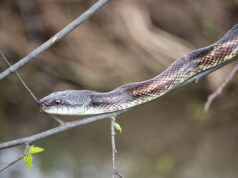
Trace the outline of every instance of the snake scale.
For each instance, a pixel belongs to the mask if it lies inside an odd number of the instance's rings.
[[[125,109],[139,105],[155,99],[171,91],[172,90],[185,85],[225,65],[226,64],[231,62],[238,58],[238,24],[231,29],[217,42],[209,46],[192,51],[178,59],[168,67],[165,71],[153,78],[142,82],[131,83],[123,85],[109,92],[104,93],[86,90],[70,90],[58,92],[55,92],[45,97],[40,100],[40,105],[43,111],[51,114],[72,115],[86,115],[106,113]]]

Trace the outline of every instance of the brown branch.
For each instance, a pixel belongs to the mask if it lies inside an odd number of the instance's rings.
[[[115,127],[115,117],[112,117],[111,120],[111,135],[112,151],[112,165],[113,171],[112,178],[116,178],[114,177],[117,176],[120,178],[124,178],[125,177],[121,175],[118,171],[116,167],[116,163],[115,154],[117,153],[115,141],[115,134],[116,136]]]
[[[47,41],[37,48],[30,53],[15,64],[7,69],[1,73],[0,74],[0,80],[4,79],[6,77],[17,70],[18,69],[22,67],[40,54],[46,50],[61,39],[66,35],[68,34],[86,20],[92,15],[109,1],[110,0],[100,0],[97,2],[91,7],[76,19],[52,37]]]
[[[26,148],[23,154],[21,155],[17,158],[6,165],[4,167],[0,168],[0,173],[6,169],[19,161],[24,158],[25,154],[26,155],[29,148],[29,143],[26,143]]]
[[[211,104],[216,97],[221,94],[223,90],[229,81],[231,81],[231,80],[235,74],[238,70],[238,63],[236,63],[236,64],[232,71],[231,72],[220,85],[213,93],[209,95],[206,103],[204,107],[204,110],[207,111],[208,111],[209,108]]]

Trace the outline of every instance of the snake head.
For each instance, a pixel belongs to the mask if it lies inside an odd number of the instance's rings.
[[[87,112],[91,101],[91,97],[89,97],[89,91],[83,90],[66,90],[68,91],[55,92],[41,99],[39,103],[41,108],[44,112],[52,114],[69,115],[83,115],[88,114]]]

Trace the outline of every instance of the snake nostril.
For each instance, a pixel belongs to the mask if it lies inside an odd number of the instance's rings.
[[[41,103],[40,105],[42,109],[45,109],[47,105],[45,103]]]

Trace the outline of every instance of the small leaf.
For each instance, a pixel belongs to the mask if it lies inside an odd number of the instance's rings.
[[[24,156],[25,163],[30,169],[32,166],[32,157],[29,153],[29,152]]]
[[[44,149],[39,147],[34,147],[36,146],[32,145],[29,147],[29,153],[32,154],[38,153],[44,151]]]
[[[122,133],[122,129],[120,125],[119,125],[116,121],[114,125],[117,130],[121,133]]]

